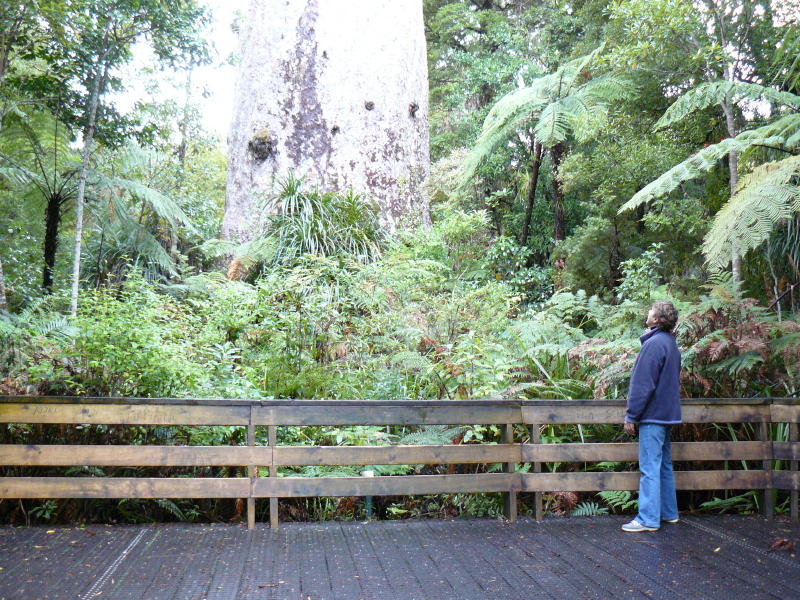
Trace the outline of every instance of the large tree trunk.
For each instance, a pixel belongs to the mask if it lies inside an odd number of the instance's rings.
[[[414,0],[251,0],[240,39],[240,65],[229,145],[229,173],[222,236],[227,239],[250,240],[258,229],[256,201],[274,190],[276,182],[290,170],[326,190],[354,189],[377,201],[382,224],[391,231],[405,218],[429,219],[424,184],[429,170],[428,131],[428,83],[421,1]]]
[[[527,242],[537,186],[540,166],[542,160],[543,148],[540,143],[534,141],[530,176],[530,180],[527,197],[527,205],[520,240],[520,245],[525,246]]]
[[[563,200],[563,192],[560,184],[558,180],[558,170],[564,152],[564,148],[560,143],[550,149],[552,166],[553,186],[552,204],[553,216],[553,236],[556,243],[565,240],[565,222]]]
[[[77,306],[80,277],[81,253],[83,226],[83,217],[86,183],[96,120],[99,97],[105,80],[108,74],[108,65],[106,61],[110,50],[109,43],[109,36],[113,22],[111,18],[107,18],[104,35],[104,49],[99,59],[92,91],[88,113],[88,123],[84,135],[84,145],[81,164],[76,201],[76,222],[73,258],[72,288],[71,293],[70,312],[74,318],[77,314]]]
[[[51,194],[48,198],[45,214],[44,260],[42,288],[48,293],[52,292],[53,282],[53,273],[55,262],[58,240],[58,234],[61,217],[61,198],[55,194]]]

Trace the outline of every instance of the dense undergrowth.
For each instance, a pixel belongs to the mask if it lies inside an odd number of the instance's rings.
[[[687,397],[796,396],[800,363],[800,324],[739,296],[727,278],[713,280],[691,297],[658,284],[658,247],[629,265],[621,297],[613,303],[580,291],[558,290],[555,294],[524,277],[524,263],[509,264],[506,240],[486,238],[486,214],[449,208],[441,211],[432,228],[400,233],[372,260],[356,260],[346,253],[295,255],[289,260],[262,262],[237,282],[211,271],[171,284],[150,284],[134,269],[121,284],[85,290],[76,320],[65,319],[66,296],[46,296],[18,314],[1,319],[3,393],[101,396],[381,399],[467,398],[623,398],[649,301],[670,298],[682,314],[677,335],[684,359],[683,394]],[[3,518],[13,520],[205,520],[242,518],[241,501],[72,501],[0,503]],[[242,427],[174,427],[38,426],[18,424],[3,428],[3,442],[23,443],[186,444],[215,445],[244,443],[245,433]],[[281,444],[360,445],[364,444],[497,442],[501,435],[497,426],[457,426],[449,427],[280,427]],[[431,515],[500,515],[501,495],[463,495],[376,499],[376,515],[385,518]],[[548,495],[548,509],[555,514],[589,514],[631,509],[636,501],[628,493]],[[284,519],[363,518],[364,509],[359,498],[282,501]],[[618,426],[550,426],[542,430],[544,441],[612,441],[624,438]],[[750,439],[754,434],[746,424],[731,428],[685,424],[676,431],[676,439]],[[75,468],[36,471],[80,476],[181,475],[180,469]],[[698,508],[705,500],[722,509],[756,510],[757,495],[750,493],[715,499],[694,492],[681,498],[684,507]],[[358,475],[358,467],[285,468],[281,475]],[[437,472],[435,467],[373,466],[382,475]],[[244,473],[224,467],[194,470],[195,475],[234,476]],[[612,470],[629,466],[603,462],[590,468]],[[257,431],[258,443],[267,444],[266,431]],[[519,429],[516,438],[525,439],[529,432]],[[499,469],[500,465],[482,465],[478,469]]]

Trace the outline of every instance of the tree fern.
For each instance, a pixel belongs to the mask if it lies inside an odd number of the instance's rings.
[[[753,83],[722,81],[715,81],[701,84],[693,88],[679,97],[667,110],[655,125],[655,130],[671,126],[693,113],[726,102],[737,104],[745,100],[760,101],[767,101],[773,105],[800,108],[800,96]]]
[[[777,225],[800,211],[800,163],[800,157],[796,156],[764,164],[741,180],[733,197],[716,215],[713,224],[704,241],[703,249],[707,262],[714,267],[722,268],[729,263],[734,250],[743,255],[748,251],[759,246],[768,239]]]
[[[654,199],[668,194],[685,182],[701,176],[710,170],[731,151],[740,153],[754,146],[762,145],[775,147],[789,152],[800,151],[800,113],[792,113],[783,116],[772,123],[742,133],[733,138],[728,138],[705,148],[670,169],[639,191],[619,209],[619,213],[634,209]]]
[[[468,184],[480,165],[500,146],[509,141],[521,128],[532,126],[535,138],[546,147],[551,147],[565,140],[568,136],[577,131],[583,137],[596,128],[587,127],[591,123],[602,123],[608,104],[630,92],[632,86],[626,80],[612,75],[605,75],[592,79],[587,78],[588,69],[602,50],[602,46],[588,55],[569,62],[553,73],[538,78],[530,85],[511,92],[500,99],[492,108],[485,119],[481,133],[461,170],[462,184]]]

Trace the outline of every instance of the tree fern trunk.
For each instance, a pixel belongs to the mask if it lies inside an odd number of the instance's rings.
[[[61,200],[58,195],[52,194],[48,199],[47,205],[45,209],[45,231],[43,255],[44,261],[42,287],[45,292],[51,293],[53,285],[53,276],[58,240],[58,234],[61,218]]]
[[[538,180],[540,166],[542,160],[543,148],[540,143],[534,141],[533,154],[533,159],[531,164],[530,181],[528,190],[526,211],[520,241],[521,246],[525,246],[527,242],[535,197]]]

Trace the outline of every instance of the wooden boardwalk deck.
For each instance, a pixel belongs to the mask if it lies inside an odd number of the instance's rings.
[[[800,543],[800,526],[780,521],[770,524],[761,517],[687,517],[654,533],[626,534],[619,530],[623,517],[524,520],[514,523],[487,520],[296,523],[272,530],[261,524],[251,532],[238,525],[179,525],[56,527],[0,528],[0,600],[74,599],[157,600],[226,600],[421,599],[442,600],[497,599],[714,598],[800,598],[800,560],[795,552],[767,550],[777,537]]]

